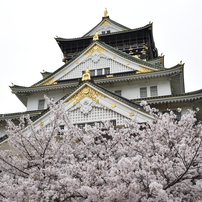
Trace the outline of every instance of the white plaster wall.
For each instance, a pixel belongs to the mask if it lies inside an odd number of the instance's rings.
[[[117,90],[121,90],[122,92],[122,96],[128,99],[135,99],[140,97],[140,88],[143,87],[147,87],[148,97],[150,97],[150,86],[157,86],[158,92],[158,96],[169,95],[171,95],[171,91],[170,84],[169,80],[166,78],[155,78],[153,79],[147,79],[138,81],[126,82],[113,83],[111,84],[103,85],[105,88],[113,92]],[[47,91],[35,93],[30,94],[27,105],[27,110],[30,111],[34,110],[38,110],[38,100],[43,99],[44,99],[44,95],[46,95],[50,98],[53,98],[56,102],[64,96],[72,91],[71,89],[67,89],[63,90]],[[45,102],[45,107],[46,109],[47,105]]]
[[[117,58],[116,60],[109,58],[114,56],[106,52],[106,55],[102,55],[98,53],[97,54],[96,56],[100,58],[99,59],[97,62],[93,62],[92,60],[93,56],[89,56],[86,60],[82,62],[70,70],[71,69],[67,67],[64,72],[68,72],[66,74],[61,76],[59,79],[60,80],[77,78],[81,78],[82,76],[82,71],[85,71],[88,66],[89,71],[90,70],[95,70],[99,69],[110,68],[110,74],[118,73],[123,72],[132,71],[135,69],[139,68],[138,66],[134,64],[126,65],[126,61],[125,61],[122,59]],[[103,73],[104,75],[104,72]]]
[[[122,96],[125,97],[129,99],[133,99],[140,98],[140,88],[143,87],[147,87],[147,94],[149,98],[150,96],[150,86],[157,86],[158,92],[158,96],[169,95],[171,95],[171,91],[170,84],[169,80],[165,78],[161,78],[159,79],[145,80],[129,82],[117,83],[106,85],[104,87],[113,92],[120,90],[122,91]]]
[[[71,89],[66,89],[64,90],[57,90],[51,91],[47,92],[49,91],[34,93],[30,94],[29,99],[28,97],[27,107],[27,111],[38,110],[38,100],[40,100],[44,99],[44,95],[48,96],[49,98],[53,98],[55,102],[56,102],[62,98],[62,97],[71,92]],[[45,101],[45,105],[44,108],[47,108],[47,104]]]
[[[192,110],[192,107],[189,105],[185,106],[182,107],[180,105],[179,108],[182,108],[181,115],[183,115],[189,112],[188,111],[188,110]]]

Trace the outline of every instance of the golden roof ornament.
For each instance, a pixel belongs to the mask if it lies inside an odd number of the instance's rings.
[[[98,32],[96,32],[93,37],[93,41],[99,40],[99,37]]]
[[[179,65],[183,65],[182,60],[181,60],[179,64]]]
[[[84,74],[82,76],[82,81],[91,80],[90,71],[88,68],[84,71]]]
[[[104,17],[108,17],[108,13],[107,8],[105,8],[104,15]]]

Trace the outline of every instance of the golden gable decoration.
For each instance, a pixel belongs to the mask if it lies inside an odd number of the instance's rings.
[[[95,45],[86,53],[86,55],[90,56],[95,52],[97,52],[103,55],[105,51],[106,53],[107,51],[106,50],[97,45]]]
[[[107,21],[104,21],[101,25],[101,26],[110,25],[111,23]]]
[[[100,96],[99,97],[107,98],[106,96],[100,93],[88,86],[84,86],[82,89],[73,96],[66,101],[67,102],[72,101],[70,100],[74,100],[73,104],[72,104],[73,106],[80,102],[83,98],[88,97],[98,103],[100,103],[100,100],[96,97]]]
[[[145,67],[139,66],[139,70],[138,68],[137,71],[138,69],[137,74],[141,73],[152,72],[155,71],[150,69],[149,69]]]

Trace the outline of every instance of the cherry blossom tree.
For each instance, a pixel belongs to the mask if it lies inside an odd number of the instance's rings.
[[[126,120],[123,127],[114,127],[112,123],[107,122],[83,129],[78,128],[72,124],[64,110],[64,103],[55,104],[49,100],[51,113],[49,124],[38,127],[32,122],[28,116],[21,117],[19,126],[14,125],[10,120],[8,124],[7,134],[9,137],[10,150],[1,151],[0,158],[0,168],[1,172],[0,185],[0,201],[34,201],[53,201],[57,202],[68,201],[130,201],[138,202],[151,201],[202,201],[202,125],[196,122],[195,116],[196,112],[190,110],[177,121],[176,116],[172,111],[162,114],[155,109],[151,109],[145,102],[141,102],[146,111],[154,116],[154,121],[142,124],[137,123],[136,120]],[[65,126],[61,129],[61,125]]]

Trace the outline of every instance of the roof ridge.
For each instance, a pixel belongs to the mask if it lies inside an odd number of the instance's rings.
[[[127,27],[122,25],[123,24],[118,23],[115,21],[110,19],[109,16],[107,17],[103,17],[101,21],[89,31],[87,33],[82,36],[83,37],[89,36],[88,35],[89,33],[98,26],[102,24],[102,21],[103,23],[106,19],[107,20],[117,25],[118,26],[119,26],[125,29],[131,29]]]
[[[125,27],[127,28],[126,30],[122,30],[120,31],[109,33],[112,34],[117,34],[122,32],[126,32],[135,31],[149,27],[153,26],[152,25],[152,22],[151,24],[147,24],[144,26],[139,27],[137,28],[133,28],[133,29]],[[80,37],[70,38],[55,37],[56,42],[57,41],[62,40],[70,40],[68,41],[79,39],[88,38],[92,38],[93,36],[86,35],[87,33],[86,34]],[[102,21],[101,22],[88,32],[88,33],[92,31],[95,27],[99,25]],[[102,34],[99,34],[99,36],[102,36]],[[104,34],[105,36],[107,35],[105,34]],[[124,27],[123,24],[122,26]],[[118,22],[117,24],[119,24]]]

